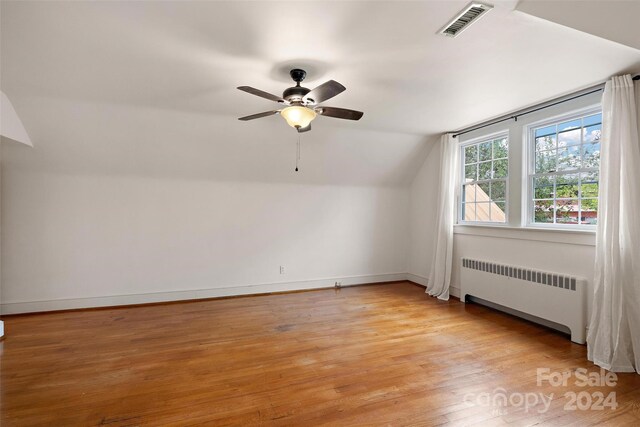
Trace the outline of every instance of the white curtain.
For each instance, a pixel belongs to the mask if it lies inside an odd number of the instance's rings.
[[[457,174],[459,159],[458,146],[451,134],[446,134],[441,137],[439,145],[440,153],[440,173],[438,186],[439,192],[437,203],[437,211],[436,228],[433,257],[426,293],[444,300],[448,300],[451,277],[453,250],[453,227],[455,219],[455,201]]]
[[[640,153],[638,108],[636,104],[640,98],[634,97],[634,85],[630,75],[614,78],[606,84],[602,102],[603,120],[600,175],[599,210],[596,240],[595,291],[588,337],[588,359],[608,370],[619,372],[640,372]]]

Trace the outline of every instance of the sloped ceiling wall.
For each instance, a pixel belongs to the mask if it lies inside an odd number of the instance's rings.
[[[27,159],[9,152],[5,160],[25,167],[144,175],[195,176],[211,179],[352,185],[407,185],[413,180],[434,135],[602,81],[610,74],[640,66],[640,51],[513,11],[515,1],[497,2],[495,9],[454,40],[436,32],[468,3],[464,0],[418,2],[274,2],[189,2],[37,2],[3,1],[1,7],[1,87],[14,104],[38,150]],[[342,82],[348,90],[330,101],[328,105],[359,109],[366,113],[359,123],[319,117],[312,132],[303,136],[303,174],[291,174],[296,134],[276,116],[249,123],[237,122],[237,117],[278,107],[273,103],[235,90],[236,85],[250,85],[278,94],[291,83],[287,71],[294,66],[307,68],[309,88],[331,78]]]
[[[517,10],[540,18],[637,49],[640,49],[640,27],[637,20],[640,15],[640,2],[632,0],[582,1],[554,0],[521,0],[517,6]]]

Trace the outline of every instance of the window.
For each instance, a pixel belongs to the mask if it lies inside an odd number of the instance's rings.
[[[468,143],[461,146],[461,160],[462,168],[460,217],[458,222],[485,223],[507,223],[507,183],[509,166],[508,161],[508,138],[505,133],[498,136],[484,138],[477,142]]]
[[[598,213],[599,168],[602,120],[602,113],[597,109],[578,115],[569,116],[558,120],[528,126],[529,180],[529,221],[529,225],[580,227],[596,225]]]

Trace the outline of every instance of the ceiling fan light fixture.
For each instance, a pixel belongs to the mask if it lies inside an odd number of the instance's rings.
[[[317,114],[315,111],[309,108],[301,106],[291,106],[283,109],[279,114],[285,119],[289,126],[296,128],[305,128],[316,118]]]
[[[243,122],[279,114],[285,119],[288,125],[294,128],[300,133],[311,131],[310,123],[319,115],[340,119],[357,121],[362,118],[364,113],[354,110],[319,105],[345,91],[345,87],[336,81],[330,80],[310,90],[300,85],[306,74],[305,70],[294,69],[289,73],[297,85],[285,89],[281,97],[249,86],[238,86],[239,90],[287,106],[280,110],[273,110],[238,118]]]

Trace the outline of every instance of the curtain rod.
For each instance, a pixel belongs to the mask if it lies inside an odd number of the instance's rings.
[[[513,113],[498,119],[458,131],[448,133],[453,133],[453,139],[461,135],[477,130],[513,119],[513,120],[517,121],[519,117],[551,107],[560,104],[585,96],[602,91],[604,88],[605,83],[585,89],[582,91],[577,92],[578,94],[573,96],[569,95],[559,98],[556,102],[549,101],[519,112]],[[631,79],[635,81],[640,80],[640,75],[636,75]]]

